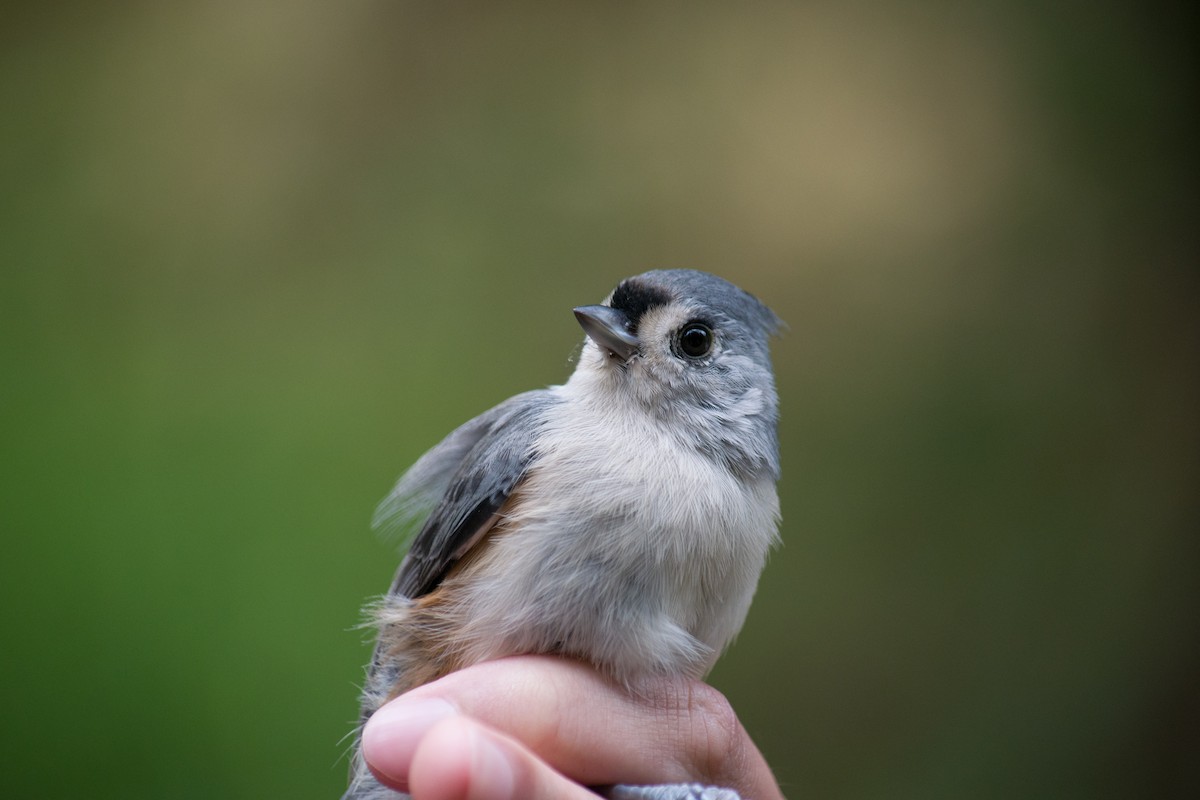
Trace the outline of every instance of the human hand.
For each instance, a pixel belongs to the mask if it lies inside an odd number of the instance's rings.
[[[362,734],[362,752],[375,777],[387,786],[412,794],[415,800],[596,800],[587,786],[699,783],[735,789],[747,800],[783,800],[770,769],[721,693],[701,682],[677,677],[660,677],[642,681],[631,694],[582,663],[550,656],[520,656],[472,666],[420,687],[383,706],[367,723]]]

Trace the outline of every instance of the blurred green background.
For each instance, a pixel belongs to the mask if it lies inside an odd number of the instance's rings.
[[[0,30],[0,496],[4,795],[14,798],[336,798],[367,645],[355,626],[363,600],[385,588],[398,558],[368,530],[371,511],[403,468],[457,424],[518,391],[565,380],[580,333],[569,308],[600,300],[621,277],[659,266],[713,270],[766,299],[791,326],[774,350],[782,399],[784,543],[769,565],[745,631],[714,674],[794,798],[1186,797],[1200,774],[1199,494],[1195,30],[1168,6],[1125,3],[502,4],[253,2],[7,4]]]

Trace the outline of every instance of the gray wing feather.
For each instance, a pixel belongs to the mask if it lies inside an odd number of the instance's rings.
[[[522,397],[517,396],[468,421],[450,433],[438,444],[422,455],[399,479],[395,486],[376,508],[371,526],[387,538],[397,537],[403,542],[417,521],[427,516],[438,503],[467,454],[491,428],[498,417],[502,416],[510,405]]]
[[[376,514],[376,525],[387,528],[401,527],[414,520],[424,510],[433,507],[418,534],[414,538],[393,582],[391,593],[414,599],[433,590],[482,530],[491,524],[493,517],[526,472],[535,455],[535,439],[544,410],[558,400],[551,390],[537,390],[517,395],[459,427],[414,464],[380,506]]]

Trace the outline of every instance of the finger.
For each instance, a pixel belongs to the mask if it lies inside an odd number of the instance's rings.
[[[420,743],[437,724],[456,715],[458,711],[445,700],[435,698],[424,700],[397,700],[384,705],[368,720],[361,734],[361,750],[367,765],[379,781],[400,791],[407,791],[410,768]]]
[[[631,692],[608,681],[588,665],[555,657],[521,656],[473,666],[407,693],[402,701],[442,699],[469,715],[523,743],[557,770],[586,785],[699,782],[736,788],[745,796],[764,798],[781,797],[775,780],[722,694],[700,682],[667,676],[643,681]]]
[[[459,716],[447,719],[435,725],[420,742],[414,755],[408,777],[408,790],[415,800],[595,800],[596,796],[553,770],[520,744],[468,718]]]
[[[594,800],[595,796],[552,770],[521,745],[462,716],[448,703],[440,699],[412,699],[405,697],[387,704],[368,721],[362,736],[363,753],[371,770],[382,783],[398,790],[410,792],[417,800],[463,798],[474,800],[494,800],[552,798]]]

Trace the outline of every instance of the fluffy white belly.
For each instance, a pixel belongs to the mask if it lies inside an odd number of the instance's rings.
[[[582,657],[627,680],[642,672],[674,672],[702,676],[741,627],[769,548],[777,536],[778,504],[773,477],[741,478],[663,431],[655,420],[644,414],[583,412],[568,402],[539,438],[537,464],[491,535],[486,557],[464,572],[461,595],[465,661],[472,662],[520,652],[563,652]]]

